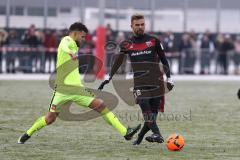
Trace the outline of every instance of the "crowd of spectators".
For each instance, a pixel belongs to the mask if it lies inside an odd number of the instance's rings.
[[[160,39],[163,45],[170,64],[177,64],[178,68],[176,74],[196,74],[194,70],[197,64],[199,67],[199,74],[229,74],[229,65],[230,63],[234,64],[233,74],[240,74],[239,64],[240,66],[240,35],[234,34],[225,34],[221,33],[215,34],[211,33],[207,30],[203,33],[197,33],[193,30],[185,33],[173,33],[170,31],[166,32],[152,33]],[[37,29],[33,24],[27,29],[0,29],[0,73],[4,72],[9,73],[23,72],[24,73],[49,73],[54,72],[55,68],[57,51],[57,47],[62,37],[67,34],[67,30],[55,30],[49,29],[43,30]],[[113,30],[110,25],[106,25],[106,41],[109,42],[109,41],[113,42],[117,45],[127,37],[131,35],[131,33],[118,31]],[[86,43],[80,47],[79,54],[84,54],[95,55],[95,47],[96,35],[94,31],[93,33],[87,34]],[[109,72],[112,58],[119,51],[116,49],[107,49],[106,52],[105,65],[108,73]],[[90,58],[88,71],[93,73],[94,67],[94,61]],[[126,60],[124,65],[121,66],[119,73],[125,73],[127,69]]]

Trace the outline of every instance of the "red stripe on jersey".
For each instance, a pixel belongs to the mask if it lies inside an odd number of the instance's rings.
[[[134,43],[129,46],[129,50],[132,51],[141,51],[146,49],[150,47],[154,47],[156,42],[155,39],[152,39],[143,43]]]

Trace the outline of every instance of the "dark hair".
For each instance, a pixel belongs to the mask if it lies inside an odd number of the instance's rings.
[[[135,14],[131,16],[131,23],[135,20],[144,19],[144,15],[140,14]]]
[[[87,27],[83,24],[79,22],[76,22],[72,24],[69,28],[69,32],[76,31],[85,31],[83,32],[88,33],[88,31]]]

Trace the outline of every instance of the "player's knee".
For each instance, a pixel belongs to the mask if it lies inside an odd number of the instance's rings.
[[[56,118],[57,117],[46,117],[46,124],[49,125],[55,122]]]
[[[47,126],[48,125],[49,125],[53,123],[54,122],[55,122],[57,115],[57,113],[49,112],[46,116],[45,118]]]
[[[105,107],[104,101],[101,99],[94,99],[90,107],[98,112],[101,112]]]

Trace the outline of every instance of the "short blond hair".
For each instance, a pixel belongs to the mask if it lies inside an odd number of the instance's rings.
[[[144,15],[136,13],[137,14],[133,14],[131,17],[131,23],[135,20],[144,19]]]

